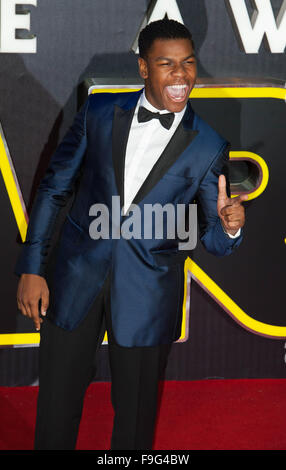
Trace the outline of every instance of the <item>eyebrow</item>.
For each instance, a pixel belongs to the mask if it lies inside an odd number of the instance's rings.
[[[159,56],[161,57],[158,57],[154,60],[156,61],[160,61],[164,60],[168,61],[173,60],[169,57]],[[191,58],[195,58],[195,54],[194,53],[184,58],[183,61],[187,60]]]

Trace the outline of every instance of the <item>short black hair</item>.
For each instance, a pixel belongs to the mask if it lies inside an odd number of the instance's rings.
[[[140,33],[138,41],[139,52],[139,56],[146,59],[149,50],[156,39],[189,39],[194,50],[194,44],[191,33],[186,26],[181,23],[177,21],[166,18],[163,19],[155,21],[148,24]]]

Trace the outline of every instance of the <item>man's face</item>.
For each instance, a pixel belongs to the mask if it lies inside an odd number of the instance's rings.
[[[153,106],[161,110],[165,109],[171,112],[179,112],[185,107],[191,91],[195,83],[196,77],[196,63],[193,49],[191,43],[188,39],[156,39],[152,44],[145,61],[142,57],[138,59],[140,76],[145,80],[145,89],[146,97]]]

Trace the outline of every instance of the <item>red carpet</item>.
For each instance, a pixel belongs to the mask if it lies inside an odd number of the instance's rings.
[[[165,382],[156,433],[154,450],[286,450],[286,379],[252,380],[214,380],[179,382]],[[33,448],[33,438],[36,407],[37,387],[0,387],[0,450],[29,450]],[[110,403],[110,383],[97,383],[90,386],[87,393],[77,448],[81,450],[108,450],[112,425],[113,412]]]

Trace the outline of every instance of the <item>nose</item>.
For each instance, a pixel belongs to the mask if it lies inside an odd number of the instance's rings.
[[[173,71],[173,75],[176,77],[180,77],[181,78],[185,76],[186,74],[186,72],[183,64],[178,64],[174,67]]]

